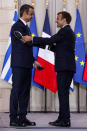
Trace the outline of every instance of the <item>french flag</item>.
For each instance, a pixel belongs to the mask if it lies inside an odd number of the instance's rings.
[[[54,52],[53,52],[49,50],[48,51],[48,47],[47,45],[45,49],[43,49],[39,48],[38,56],[37,61],[42,65],[40,66],[44,67],[44,69],[40,71],[39,72],[36,68],[35,72],[34,81],[48,89],[55,93],[56,93],[57,89],[57,85],[56,74],[54,64]],[[43,30],[42,37],[51,37],[50,29],[49,20],[48,13],[48,9],[46,9],[46,13],[45,18]]]
[[[86,61],[84,71],[83,76],[83,80],[86,81],[87,81],[87,58],[86,56]]]

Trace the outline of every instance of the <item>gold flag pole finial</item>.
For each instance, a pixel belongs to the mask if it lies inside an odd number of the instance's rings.
[[[18,0],[14,0],[15,8],[16,9],[17,8],[17,4]]]
[[[46,9],[48,9],[48,0],[46,0]]]
[[[78,8],[79,2],[79,0],[76,0],[76,8]]]
[[[32,0],[32,5],[34,8],[35,1],[36,0]]]
[[[66,0],[63,0],[63,8],[66,9]]]

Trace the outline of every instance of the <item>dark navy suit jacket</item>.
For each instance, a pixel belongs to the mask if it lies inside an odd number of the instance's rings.
[[[21,34],[25,36],[25,35],[29,35],[29,31],[28,29],[20,19],[12,26],[11,31],[11,42],[12,46],[11,59],[11,67],[21,67],[28,68],[32,68],[33,63],[34,59],[33,54],[33,50],[31,44],[32,43],[27,43],[27,44],[22,42],[22,41],[16,38],[14,34],[14,31],[18,31],[22,33]]]
[[[68,25],[64,26],[66,27],[60,29],[57,33],[50,38],[34,37],[33,40],[33,44],[34,46],[38,46],[42,44],[46,44],[45,45],[49,44],[49,45],[53,43],[56,43],[55,50],[55,70],[56,72],[61,71],[71,71],[75,72],[76,71],[75,56],[75,35],[70,26]]]

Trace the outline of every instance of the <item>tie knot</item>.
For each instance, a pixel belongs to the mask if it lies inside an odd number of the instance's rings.
[[[26,28],[29,29],[28,25],[26,25]]]

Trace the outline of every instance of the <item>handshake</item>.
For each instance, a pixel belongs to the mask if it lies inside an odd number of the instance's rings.
[[[33,37],[31,36],[25,35],[27,36],[22,36],[22,34],[18,31],[14,31],[14,33],[15,37],[22,41],[23,43],[28,42],[33,40]]]

